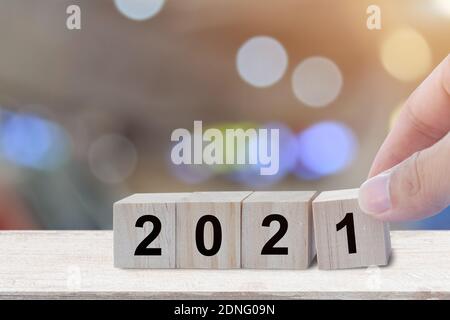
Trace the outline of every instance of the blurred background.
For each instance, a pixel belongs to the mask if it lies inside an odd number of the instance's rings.
[[[0,0],[0,229],[109,229],[112,225],[112,203],[130,194],[138,192],[172,192],[210,190],[325,190],[357,187],[364,181],[376,152],[394,122],[398,110],[408,96],[426,76],[450,51],[450,0],[379,0],[375,1],[289,0],[266,1],[250,0],[121,0],[112,1]],[[170,159],[172,131],[178,128],[193,129],[193,120],[202,120],[204,126],[219,128],[280,128],[280,172],[274,176],[258,176],[252,168],[232,166],[173,165]],[[450,229],[450,211],[423,221],[393,225],[394,228]],[[75,4],[81,8],[81,30],[68,30],[66,7]],[[381,29],[370,30],[367,25],[369,5],[378,5],[381,15]]]

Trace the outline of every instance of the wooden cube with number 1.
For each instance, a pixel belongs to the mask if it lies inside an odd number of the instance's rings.
[[[113,222],[114,226],[114,266],[121,268],[175,268],[176,264],[176,204],[182,201],[189,196],[189,193],[156,193],[152,194],[135,194],[119,201],[114,204]]]
[[[377,220],[361,211],[358,204],[358,189],[349,189],[347,190],[341,190],[322,192],[313,202],[313,216],[318,265],[320,269],[338,269],[360,267],[375,265],[387,265],[391,251],[391,247],[388,223]]]

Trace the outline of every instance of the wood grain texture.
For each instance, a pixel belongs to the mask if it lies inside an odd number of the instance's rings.
[[[177,250],[176,262],[177,268],[194,268],[225,269],[240,268],[241,264],[241,203],[252,192],[194,192],[187,200],[177,204],[177,225],[176,229],[177,237],[177,241],[176,252]],[[219,251],[211,256],[206,256],[200,253],[196,244],[196,228],[200,218],[206,215],[211,215],[215,217],[219,220],[222,235],[222,239]],[[205,248],[212,249],[214,232],[211,223],[206,223],[203,230]]]
[[[375,219],[361,211],[358,204],[358,189],[329,191],[320,193],[313,202],[313,209],[314,227],[318,265],[320,269],[338,269],[360,267],[375,265],[386,265],[389,259],[391,248],[388,224]],[[347,230],[348,226],[344,227],[338,231],[336,227],[344,218],[347,214],[351,214],[353,218],[354,231],[356,243],[356,252],[349,253],[349,248]]]
[[[176,236],[175,232],[176,226],[176,203],[189,196],[188,193],[156,193],[152,194],[135,194],[119,201],[114,204],[113,224],[114,228],[114,266],[121,268],[175,268],[176,250]],[[161,230],[151,244],[144,246],[148,248],[161,248],[161,255],[147,255],[143,256],[135,255],[135,251],[139,244],[154,230],[155,226],[152,221],[147,221],[140,227],[136,227],[136,223],[138,219],[147,215],[151,215],[157,217],[161,224]]]
[[[329,271],[318,270],[316,264],[306,270],[200,270],[156,269],[151,270],[133,269],[135,270],[113,268],[113,231],[28,231],[2,232],[0,234],[0,298],[6,299],[41,298],[68,298],[85,299],[89,298],[118,299],[175,299],[179,298],[206,299],[232,298],[238,299],[285,298],[316,299],[344,299],[348,298],[363,299],[432,299],[437,298],[450,299],[450,231],[391,231],[393,253],[388,266],[379,268],[375,267]]]
[[[242,251],[241,255],[242,259],[242,268],[271,269],[306,269],[310,264],[315,255],[311,201],[316,192],[312,191],[278,191],[276,192],[255,192],[243,201],[242,212]],[[280,222],[276,221],[270,222],[269,226],[262,226],[264,219],[270,215],[280,215],[286,219],[288,228],[286,232],[279,241],[275,244],[274,248],[287,248],[287,254],[267,255],[262,255],[262,249],[275,234],[280,231]]]

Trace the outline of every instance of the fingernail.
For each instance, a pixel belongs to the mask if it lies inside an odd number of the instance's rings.
[[[392,206],[389,189],[390,178],[391,176],[390,172],[385,172],[368,180],[361,185],[359,192],[359,205],[362,210],[366,213],[375,215],[383,213],[390,209]]]

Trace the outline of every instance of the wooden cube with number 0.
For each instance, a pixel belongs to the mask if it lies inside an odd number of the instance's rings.
[[[177,205],[177,268],[194,268],[227,269],[240,268],[241,264],[241,209],[242,201],[252,192],[196,192],[191,195],[188,200]]]
[[[346,190],[341,190],[322,192],[313,202],[313,215],[317,253],[318,265],[320,269],[338,269],[360,267],[375,265],[387,265],[391,251],[391,247],[389,231],[389,225],[370,216],[361,211],[358,204],[358,189],[348,189]]]
[[[114,204],[113,222],[114,244],[114,266],[121,268],[175,268],[176,250],[176,203],[182,201],[190,195],[187,193],[157,193],[153,194],[136,194],[119,201]]]
[[[317,192],[311,191],[279,191],[277,192],[255,192],[243,201],[242,222],[242,268],[268,269],[307,269],[315,255],[311,201]]]

